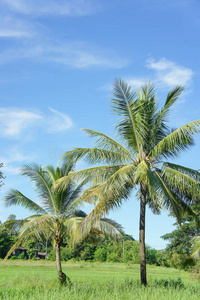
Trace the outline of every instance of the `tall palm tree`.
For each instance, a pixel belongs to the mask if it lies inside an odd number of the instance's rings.
[[[158,109],[156,96],[154,86],[149,83],[144,86],[136,93],[123,80],[117,80],[114,84],[114,97],[112,100],[112,110],[117,116],[119,120],[115,128],[119,142],[103,133],[97,131],[85,129],[83,130],[91,137],[97,137],[95,148],[76,148],[72,151],[68,151],[63,155],[62,159],[79,159],[83,158],[88,162],[92,164],[98,164],[98,166],[89,168],[82,170],[73,172],[68,176],[62,178],[59,183],[62,187],[70,177],[76,180],[83,180],[89,176],[94,179],[91,184],[91,188],[83,195],[82,199],[89,202],[97,204],[81,225],[82,230],[87,230],[89,222],[91,224],[91,220],[97,219],[110,210],[121,205],[124,199],[128,198],[132,189],[136,187],[138,190],[137,196],[140,200],[140,214],[139,229],[140,251],[140,270],[141,284],[147,285],[146,272],[145,241],[145,209],[147,204],[154,213],[159,213],[161,208],[166,208],[173,212],[180,223],[181,213],[185,210],[192,212],[187,204],[192,200],[199,199],[200,183],[199,185],[200,176],[197,171],[172,163],[168,162],[168,158],[175,158],[181,152],[193,145],[193,135],[199,132],[200,120],[189,123],[175,130],[170,130],[167,124],[167,118],[171,107],[178,98],[183,90],[183,86],[178,86],[168,93],[163,107]],[[167,159],[166,163],[162,159]]]
[[[70,237],[73,241],[80,240],[79,228],[81,223],[85,218],[85,214],[80,209],[82,201],[79,197],[83,186],[87,181],[87,179],[83,181],[78,185],[71,180],[70,179],[63,189],[55,189],[55,181],[67,175],[74,169],[75,164],[73,160],[67,160],[62,166],[55,169],[51,165],[44,168],[36,164],[30,165],[26,165],[22,170],[22,175],[26,176],[35,183],[37,193],[39,197],[39,201],[35,202],[27,197],[17,190],[11,190],[4,199],[7,206],[14,205],[19,205],[28,209],[34,213],[22,221],[21,220],[22,225],[18,240],[6,255],[6,260],[18,245],[32,237],[36,237],[38,240],[45,236],[52,237],[52,242],[56,249],[56,260],[59,279],[61,285],[66,284],[66,278],[69,284],[70,280],[62,271],[60,256],[60,249],[62,245],[64,236]],[[109,219],[101,219],[100,222],[94,223],[90,231],[93,234],[107,234],[116,238],[121,235],[122,229],[119,224]],[[20,221],[16,220],[19,226]]]

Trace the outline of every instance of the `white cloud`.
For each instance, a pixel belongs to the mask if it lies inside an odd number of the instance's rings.
[[[50,108],[50,109],[54,116],[47,114],[49,113],[43,114],[40,112],[32,112],[32,111],[15,108],[0,108],[0,122],[1,130],[0,135],[4,137],[15,138],[19,138],[24,131],[33,129],[33,127],[40,127],[45,132],[53,133],[58,132],[64,131],[68,129],[72,126],[72,122],[70,118],[65,114],[61,113],[54,109]]]
[[[133,88],[138,89],[142,87],[140,86],[142,86],[148,82],[149,81],[142,78],[137,78],[139,79],[135,78],[132,78],[124,80],[126,81],[129,86],[130,84]]]
[[[71,119],[66,115],[52,108],[49,108],[52,113],[53,113],[53,117],[51,117],[47,118],[47,124],[49,125],[47,129],[48,132],[58,132],[65,131],[65,130],[70,128],[73,124]]]
[[[8,17],[4,18],[1,18],[0,21],[0,37],[7,38],[19,38],[30,37],[33,35],[33,31],[30,27],[30,25],[20,20],[19,20],[13,18]]]
[[[32,156],[28,156],[21,153],[17,147],[13,147],[13,148],[9,150],[5,156],[0,156],[0,160],[3,164],[3,166],[1,170],[4,174],[6,173],[15,174],[19,174],[20,170],[20,167],[16,166],[20,163],[20,166],[22,162],[25,163],[34,159]]]
[[[50,45],[41,45],[43,44],[25,46],[14,50],[8,50],[0,53],[0,64],[3,64],[22,59],[29,59],[38,61],[41,63],[47,63],[51,62],[65,66],[69,67],[82,69],[91,67],[110,68],[121,68],[127,66],[129,60],[120,58],[112,53],[108,53],[104,54],[103,52],[96,49],[92,49],[92,46],[82,42],[70,42],[68,43],[63,43],[52,46]]]
[[[90,46],[85,43],[71,42],[71,43],[59,45],[52,47],[45,47],[40,49],[44,54],[43,59],[58,63],[62,65],[69,66],[75,68],[101,67],[104,68],[120,68],[126,66],[128,62],[127,60],[119,58],[112,54],[105,54],[98,50],[95,49],[91,50],[92,46]]]
[[[194,74],[192,70],[188,68],[180,66],[173,62],[168,60],[165,58],[159,59],[161,60],[156,61],[152,58],[148,60],[146,65],[147,67],[148,68],[155,71],[156,72],[155,77],[156,81],[161,84],[165,86],[172,87],[176,85],[185,85],[190,83],[193,75]]]
[[[99,2],[92,0],[48,0],[48,2],[43,0],[3,0],[3,3],[7,5],[10,9],[24,14],[41,15],[63,15],[78,16],[89,15],[100,9],[100,7]]]
[[[149,75],[149,78],[145,77],[144,78],[140,77],[127,78],[125,81],[134,88],[137,89],[139,88],[150,81],[156,84],[157,87],[164,88],[172,88],[176,86],[177,85],[190,85],[194,72],[190,69],[179,65],[174,62],[170,61],[165,58],[161,58],[160,60],[156,61],[155,59],[151,58],[146,61],[146,67],[153,72],[153,73]],[[179,101],[179,103],[186,101],[182,97]]]
[[[19,135],[23,130],[37,122],[38,120],[42,118],[39,114],[24,110],[20,110],[15,108],[0,108],[0,120],[1,130],[0,135],[5,136],[11,137],[15,137]]]

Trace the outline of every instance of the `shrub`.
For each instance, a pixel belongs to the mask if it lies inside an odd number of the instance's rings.
[[[105,248],[99,248],[95,251],[94,256],[94,260],[102,262],[105,262],[107,258],[107,252]]]

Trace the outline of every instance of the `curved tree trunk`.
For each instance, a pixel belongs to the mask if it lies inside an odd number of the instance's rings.
[[[145,215],[146,197],[146,190],[143,184],[144,183],[141,183],[140,188],[140,219],[139,230],[140,248],[140,272],[141,284],[145,286],[147,285],[146,272],[146,263],[145,244]]]
[[[60,244],[58,243],[56,243],[56,260],[58,275],[59,281],[61,285],[66,285],[66,277],[65,273],[62,272],[61,262],[60,257]]]

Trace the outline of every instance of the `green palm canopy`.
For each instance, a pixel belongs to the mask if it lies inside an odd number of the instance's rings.
[[[70,180],[66,183],[64,188],[58,190],[55,186],[56,181],[64,176],[68,176],[69,172],[74,170],[75,164],[74,160],[66,160],[62,167],[58,167],[55,169],[51,166],[42,167],[36,164],[30,165],[26,165],[22,170],[22,175],[27,176],[30,180],[34,182],[38,196],[38,201],[36,202],[28,198],[17,190],[11,190],[4,199],[7,206],[16,205],[23,206],[33,213],[33,214],[23,220],[16,220],[16,222],[21,228],[18,241],[15,244],[6,255],[5,260],[13,252],[15,248],[25,241],[33,237],[39,240],[44,236],[51,237],[52,243],[56,249],[56,259],[59,278],[61,284],[65,284],[66,280],[66,275],[62,272],[60,256],[60,247],[62,246],[64,235],[70,238],[75,242],[86,236],[80,236],[80,226],[86,216],[84,212],[80,210],[83,200],[79,197],[82,191],[83,186],[87,183],[87,179],[83,180],[78,186],[74,181]],[[105,218],[101,218],[98,222],[94,223],[92,227],[88,230],[88,234],[90,234],[94,237],[101,234],[108,235],[114,238],[119,238],[123,232],[121,226],[115,221]]]
[[[114,84],[114,97],[112,100],[112,109],[119,119],[115,129],[117,135],[118,141],[100,132],[92,130],[84,129],[89,136],[96,139],[96,148],[76,148],[72,151],[68,151],[63,155],[62,159],[83,159],[87,162],[99,165],[93,167],[78,171],[73,172],[59,180],[60,187],[65,185],[71,177],[75,180],[85,180],[89,176],[91,179],[91,187],[85,192],[81,198],[86,202],[96,204],[94,208],[81,225],[82,231],[87,231],[89,224],[98,219],[110,210],[121,205],[124,199],[128,198],[132,189],[136,187],[138,191],[137,195],[140,200],[140,222],[139,226],[140,236],[140,249],[141,283],[147,285],[146,274],[145,241],[145,208],[147,204],[154,213],[159,213],[161,208],[166,208],[173,212],[180,223],[182,213],[186,210],[193,213],[188,205],[191,201],[199,199],[200,180],[200,176],[197,171],[169,162],[169,159],[173,159],[177,157],[179,153],[187,149],[194,144],[193,138],[194,134],[199,132],[200,124],[200,120],[194,121],[183,126],[175,130],[171,131],[167,124],[169,112],[172,106],[177,100],[183,90],[183,86],[178,86],[168,93],[163,107],[158,109],[157,101],[154,87],[151,83],[144,86],[137,93],[132,91],[131,87],[121,80],[117,80]]]

